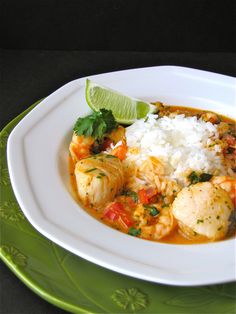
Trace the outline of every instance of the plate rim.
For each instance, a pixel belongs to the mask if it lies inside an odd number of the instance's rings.
[[[24,207],[24,203],[19,194],[18,193],[17,189],[14,185],[14,176],[11,161],[9,157],[10,153],[10,148],[12,144],[12,137],[14,140],[14,130],[10,134],[7,147],[7,151],[9,170],[13,188],[17,199],[24,213],[32,225],[41,233],[49,239],[63,247],[71,252],[84,258],[103,267],[105,267],[114,271],[117,271],[127,275],[132,276],[136,278],[142,279],[154,282],[168,284],[180,286],[195,286],[205,284],[213,284],[220,283],[229,282],[229,277],[228,279],[219,281],[220,280],[201,282],[203,281],[191,283],[189,281],[185,282],[176,282],[172,280],[170,281],[162,279],[157,281],[146,275],[145,276],[134,274],[132,272],[122,269],[122,271],[118,270],[114,265],[109,265],[96,259],[96,261],[92,258],[80,253],[72,247],[66,245],[57,238],[50,234],[45,230],[38,226],[37,224]],[[187,69],[187,71],[196,71],[199,73],[207,73],[214,76],[227,77],[231,79],[235,78],[224,75],[206,71],[189,68],[172,66],[156,66],[154,67],[148,67],[125,70],[111,72],[94,75],[88,77],[92,78],[109,74],[110,75],[114,75],[114,73],[126,72],[136,70],[144,70],[157,68],[180,69]],[[69,87],[68,86],[74,82],[82,81],[86,78],[84,77],[72,81],[64,85],[46,98],[46,100],[51,97],[57,92],[62,90],[65,86]],[[234,238],[232,240],[226,240],[228,241],[235,242]],[[47,224],[47,219],[43,222]],[[41,219],[42,222],[42,216]]]
[[[15,276],[20,280],[32,291],[41,298],[55,306],[71,313],[86,313],[90,314],[90,312],[81,307],[77,305],[73,305],[67,302],[65,302],[54,296],[46,290],[40,287],[40,285],[36,282],[32,282],[30,278],[20,269],[16,267],[12,261],[8,257],[2,248],[0,246],[0,258],[10,271],[12,271]],[[4,126],[0,132],[0,137],[10,128],[11,130],[9,136],[16,125],[21,121],[24,116],[28,113],[41,102],[45,98],[41,98],[41,99],[35,102],[22,112],[15,117]],[[16,124],[12,129],[12,124],[16,123]],[[6,144],[5,146],[5,152],[6,150]],[[50,241],[49,239],[46,240]]]

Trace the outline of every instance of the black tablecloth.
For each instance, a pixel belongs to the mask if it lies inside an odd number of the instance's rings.
[[[16,116],[36,101],[48,95],[64,84],[74,79],[89,75],[118,70],[139,67],[166,65],[174,65],[190,67],[219,73],[234,76],[235,72],[236,56],[231,53],[199,53],[183,52],[179,53],[157,52],[120,52],[92,51],[88,52],[74,51],[43,51],[3,50],[1,53],[1,96],[0,100],[2,112],[1,115],[1,129]],[[0,313],[23,314],[57,314],[66,312],[51,305],[40,298],[32,292],[11,273],[5,265],[1,264],[1,296]]]

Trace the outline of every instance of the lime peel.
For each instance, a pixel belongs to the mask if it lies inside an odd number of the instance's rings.
[[[93,111],[98,111],[103,108],[108,110],[112,110],[113,115],[118,123],[127,124],[131,124],[138,119],[145,118],[148,114],[157,112],[156,106],[142,100],[141,100],[121,94],[121,93],[101,85],[95,83],[88,79],[86,81],[86,90],[85,94],[86,100],[88,104]]]

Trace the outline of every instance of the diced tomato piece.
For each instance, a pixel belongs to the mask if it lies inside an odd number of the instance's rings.
[[[138,195],[140,203],[144,204],[148,204],[149,203],[149,199],[147,193],[145,189],[142,189],[138,191]]]
[[[151,187],[147,189],[146,192],[147,196],[149,199],[156,195],[158,193],[157,189],[156,189],[152,187]]]
[[[114,202],[108,206],[104,213],[104,217],[108,218],[110,221],[115,222],[115,221],[119,222],[119,221],[127,227],[130,227],[133,223],[132,219],[130,218],[123,205],[124,204],[122,204],[118,202]]]
[[[149,205],[151,203],[156,203],[157,199],[157,195],[158,193],[157,189],[153,188],[148,188],[146,191],[147,193]]]
[[[151,203],[153,199],[154,200],[155,200],[155,196],[156,196],[158,192],[157,193],[157,189],[150,187],[152,188],[144,189],[139,190],[138,195],[140,203],[145,204]]]
[[[136,207],[136,204],[132,197],[128,197],[130,196],[126,197],[126,201],[129,206],[129,207],[134,208]]]
[[[125,210],[123,205],[121,203],[117,202],[110,204],[106,209],[104,213],[104,217],[106,217],[112,221],[114,221],[118,219],[118,218],[124,211]]]
[[[122,226],[123,224],[125,228],[130,227],[133,225],[133,221],[126,215],[121,215],[119,218],[119,222],[120,222]]]
[[[114,211],[109,209],[109,210],[106,211],[104,215],[104,217],[105,217],[112,221],[115,221],[118,217],[117,213]]]

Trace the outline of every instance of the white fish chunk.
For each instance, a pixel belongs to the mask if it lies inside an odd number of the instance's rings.
[[[225,237],[230,223],[229,219],[233,209],[233,204],[227,192],[218,186],[213,184],[210,182],[204,182],[202,183],[198,183],[185,188],[180,191],[174,201],[172,207],[172,211],[174,216],[177,220],[182,231],[185,232],[185,226],[188,233],[190,229],[195,233],[214,241]]]
[[[122,190],[124,183],[124,175],[122,162],[114,156],[105,154],[99,154],[81,160],[76,163],[75,169],[75,173],[76,181],[77,185],[78,195],[82,203],[86,206],[92,206],[100,208],[108,202],[113,200],[118,193]]]

